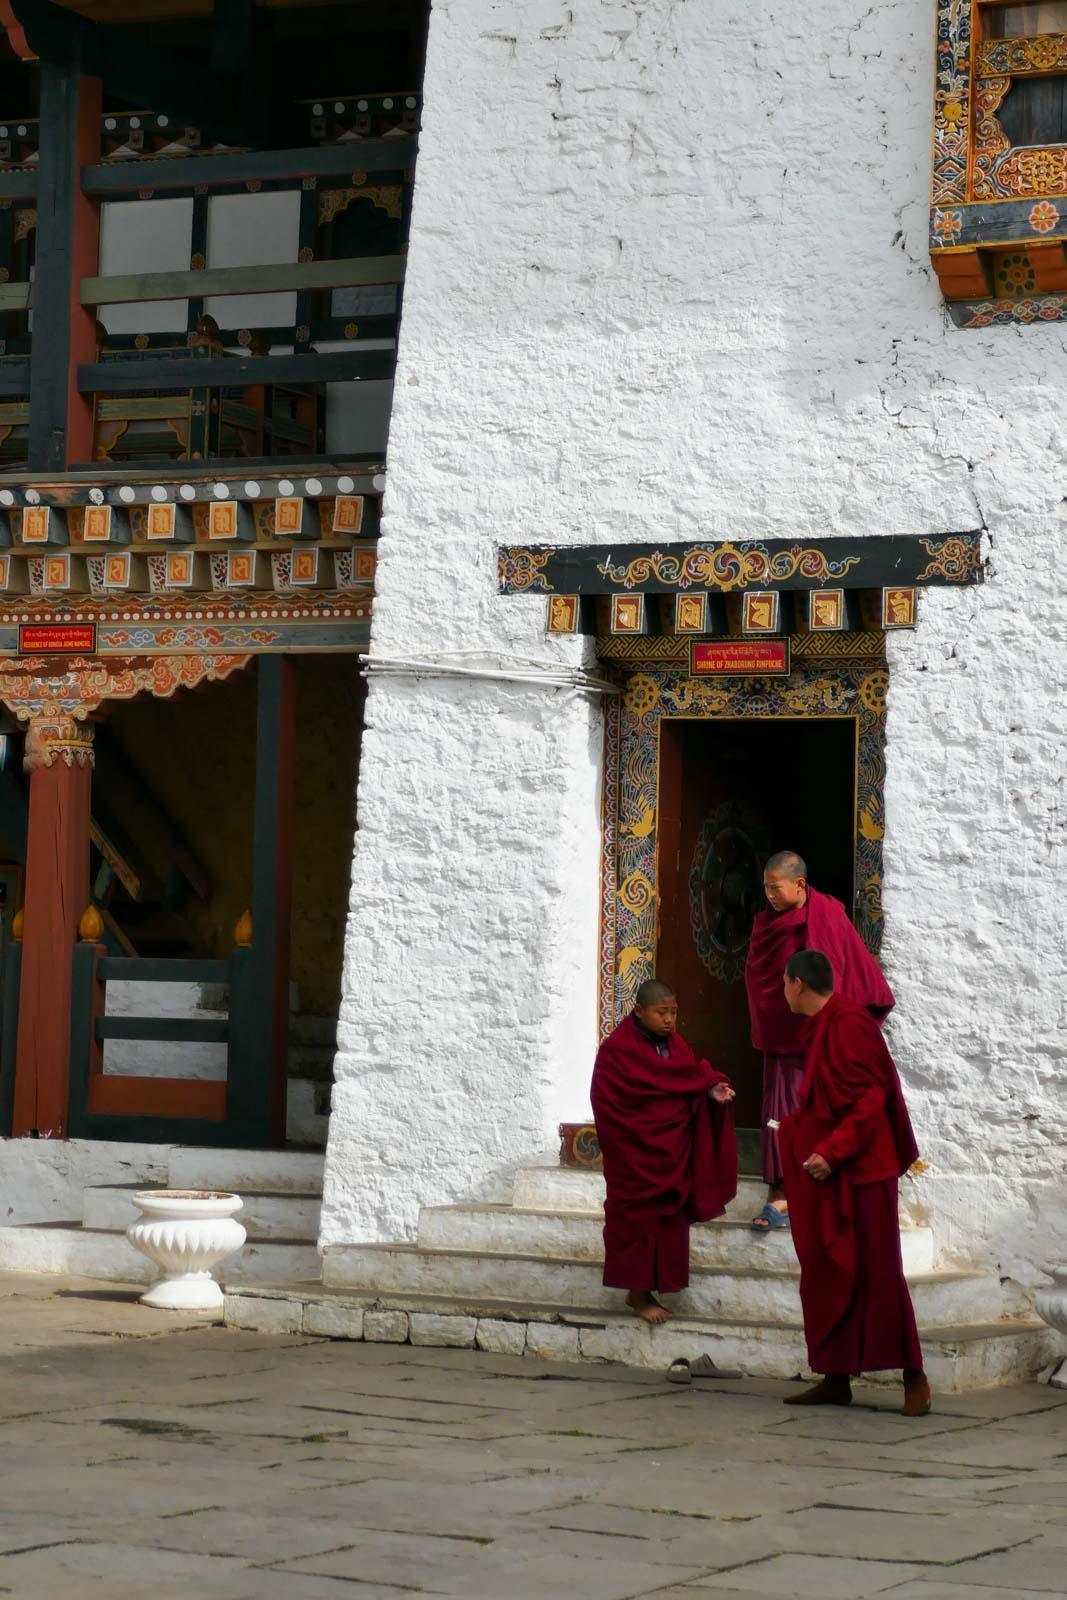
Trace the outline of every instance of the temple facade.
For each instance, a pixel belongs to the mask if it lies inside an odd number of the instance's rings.
[[[927,1170],[917,1179],[946,1260],[987,1265],[1030,1289],[1067,1242],[1062,1081],[1063,638],[1055,560],[1063,523],[1059,417],[1065,132],[1031,92],[1058,93],[1064,7],[832,5],[801,16],[653,0],[582,7],[500,4],[455,0],[433,10],[379,575],[323,1239],[409,1238],[419,1206],[482,1192],[588,1110],[586,1087],[595,1043],[654,969],[678,983],[684,1021],[742,1081],[742,1122],[756,1116],[739,977],[756,853],[787,846],[807,855],[815,882],[849,903],[899,997],[887,1031],[917,1119]],[[1032,173],[987,193],[974,176],[994,64],[998,103],[1028,98],[1030,123],[1000,139]],[[689,641],[791,639],[789,677],[695,676]],[[753,589],[781,596],[760,616],[740,614]]]
[[[355,1335],[372,1314],[403,1338],[437,1316],[460,1319],[454,1343],[666,1364],[680,1334],[614,1331],[597,1275],[599,1176],[587,1091],[595,1048],[653,973],[677,986],[683,1031],[736,1082],[745,1174],[755,1174],[760,1062],[749,1041],[742,966],[767,854],[799,850],[815,885],[841,899],[898,995],[888,1028],[924,1153],[904,1187],[907,1262],[936,1381],[962,1386],[1040,1368],[1050,1353],[1032,1306],[1045,1266],[1067,1252],[1062,1070],[1064,633],[1055,561],[1063,523],[1061,330],[1067,317],[1067,1],[922,0],[787,16],[690,0],[482,1],[216,0],[0,0],[7,124],[0,124],[0,855],[3,931],[0,1264],[123,1274],[130,1189],[148,1181],[249,1191],[255,1249],[236,1271],[233,1320]],[[768,1373],[797,1370],[795,1262],[747,1234],[750,1180],[726,1229],[706,1238],[688,1336]]]

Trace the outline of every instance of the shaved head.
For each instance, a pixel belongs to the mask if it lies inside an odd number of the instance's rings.
[[[823,952],[813,949],[802,949],[792,955],[785,968],[785,976],[794,982],[798,980],[819,995],[829,995],[833,990],[834,977],[832,965],[829,959]]]
[[[768,859],[764,869],[765,873],[792,880],[807,877],[807,867],[802,857],[797,852],[785,850],[777,852]]]
[[[660,980],[653,978],[644,981],[638,988],[635,999],[635,1005],[639,1008],[645,1008],[666,1000],[672,1000],[676,997],[670,985]]]

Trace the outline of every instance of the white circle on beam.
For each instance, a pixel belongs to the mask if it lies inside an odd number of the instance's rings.
[[[213,492],[216,499],[223,500],[228,499],[230,492],[228,486],[224,483],[219,482],[214,485]]]
[[[252,480],[245,482],[244,489],[245,495],[251,499],[258,498],[261,492],[261,487],[258,482]]]
[[[350,476],[346,475],[338,478],[338,491],[343,494],[351,493],[355,487],[355,480]]]
[[[323,492],[323,486],[321,480],[314,478],[309,478],[305,484],[305,492],[311,496],[320,496]]]
[[[292,481],[287,479],[283,479],[277,484],[278,493],[283,497],[293,496],[295,487]]]
[[[195,500],[196,496],[196,490],[191,484],[182,484],[179,489],[179,493],[182,499],[188,501]]]
[[[151,496],[154,501],[159,502],[165,502],[167,498],[167,491],[162,485],[155,485],[151,491]]]
[[[119,488],[119,498],[126,504],[132,503],[135,499],[135,491],[133,486],[125,485]]]

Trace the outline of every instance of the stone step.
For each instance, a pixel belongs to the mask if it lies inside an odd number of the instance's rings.
[[[0,1227],[0,1271],[55,1273],[114,1281],[150,1282],[156,1273],[150,1261],[130,1245],[123,1233],[84,1228],[75,1223]],[[298,1240],[249,1241],[238,1255],[223,1262],[216,1276],[233,1283],[276,1283],[280,1281],[313,1281],[318,1275],[319,1261],[315,1245]]]
[[[600,1263],[581,1259],[453,1250],[427,1251],[414,1246],[345,1244],[328,1247],[323,1258],[323,1281],[326,1286],[381,1294],[416,1293],[453,1297],[468,1295],[567,1306],[617,1308],[620,1291],[603,1287]],[[765,1322],[800,1322],[798,1268],[792,1269],[718,1266],[693,1268],[689,1288],[669,1301],[681,1314]],[[910,1282],[918,1320],[927,1327],[998,1321],[1003,1307],[1001,1286],[996,1276],[956,1271],[934,1271],[912,1275]]]
[[[679,1318],[656,1329],[616,1312],[481,1298],[448,1298],[414,1295],[361,1295],[320,1286],[292,1284],[275,1288],[227,1286],[224,1315],[227,1325],[264,1333],[296,1333],[373,1341],[464,1347],[566,1362],[613,1361],[663,1372],[673,1360],[707,1354],[721,1367],[759,1378],[792,1379],[808,1374],[803,1332],[798,1324]],[[960,1392],[1028,1379],[1050,1363],[1064,1347],[1058,1335],[1034,1319],[1015,1322],[974,1323],[920,1330],[926,1367],[936,1394]],[[876,1375],[886,1382],[895,1381],[895,1374]]]
[[[231,1192],[321,1194],[325,1154],[318,1151],[236,1150],[189,1147],[174,1149],[171,1154],[167,1186],[176,1189],[213,1189]]]
[[[308,1194],[240,1191],[244,1206],[237,1219],[245,1226],[250,1240],[288,1240],[315,1244],[317,1240],[322,1196],[316,1193]],[[152,1185],[126,1184],[111,1186],[91,1186],[84,1191],[82,1225],[86,1229],[123,1232],[141,1214],[132,1196]]]
[[[594,1212],[533,1210],[485,1203],[472,1203],[453,1206],[424,1208],[419,1215],[418,1246],[425,1250],[457,1250],[603,1261],[602,1214]],[[691,1229],[690,1258],[694,1266],[767,1266],[796,1271],[796,1258],[791,1233],[785,1229],[768,1235],[754,1235],[749,1221],[725,1219]],[[930,1272],[935,1262],[932,1229],[902,1229],[901,1240],[906,1273]]]
[[[523,1166],[517,1169],[513,1178],[512,1200],[516,1208],[527,1210],[597,1212],[603,1209],[604,1179],[601,1171],[562,1167],[547,1161],[543,1164]],[[749,1174],[739,1177],[737,1197],[727,1209],[727,1217],[749,1220],[760,1211],[767,1198],[767,1187],[760,1178]],[[900,1216],[904,1225],[925,1226],[930,1221],[920,1182],[906,1178],[900,1184]]]
[[[603,1212],[604,1186],[603,1172],[545,1164],[517,1168],[513,1180],[512,1203],[517,1209],[557,1213],[571,1211],[584,1213]],[[744,1176],[739,1179],[737,1197],[728,1208],[727,1215],[750,1219],[760,1211],[767,1198],[767,1187],[759,1178]]]

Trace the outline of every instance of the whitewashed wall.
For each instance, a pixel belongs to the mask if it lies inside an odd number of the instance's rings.
[[[493,548],[499,542],[928,533],[987,526],[994,563],[985,589],[927,595],[916,635],[892,640],[885,956],[900,1003],[891,1031],[932,1170],[922,1181],[949,1249],[1027,1281],[1067,1244],[1064,1157],[1067,1111],[1064,623],[1064,333],[1056,326],[963,333],[949,326],[926,257],[934,19],[933,0],[794,8],[704,0],[436,0],[430,30],[425,112],[395,403],[374,650],[417,655],[474,646],[547,657],[540,604],[494,597]],[[597,718],[584,702],[539,691],[389,680],[370,693],[323,1241],[396,1236],[410,1229],[418,1202],[449,1200],[544,1141],[559,1108],[581,1112],[593,1044]]]

